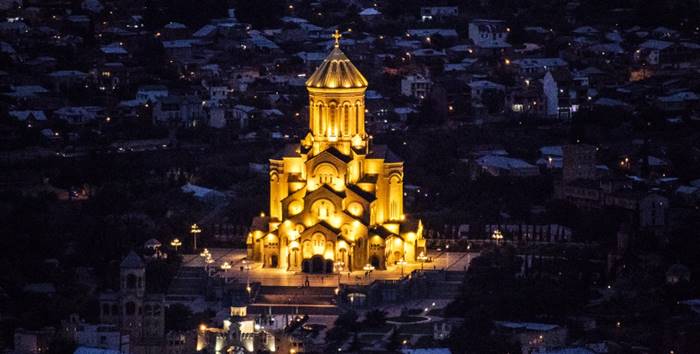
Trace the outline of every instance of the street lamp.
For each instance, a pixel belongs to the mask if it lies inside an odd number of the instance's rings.
[[[231,265],[229,262],[225,261],[220,267],[224,272],[226,272],[233,267]]]
[[[211,255],[208,249],[206,247],[200,254],[200,256],[206,259],[207,258],[211,257]]]
[[[170,242],[170,244],[173,248],[174,247],[176,252],[177,252],[179,248],[182,244],[182,243],[177,237]]]
[[[421,263],[421,271],[423,271],[424,267],[425,260],[426,262],[428,258],[422,250],[417,258]]]
[[[495,229],[497,230],[494,230],[492,235],[491,238],[495,240],[497,245],[501,242],[499,241],[502,240],[504,238],[502,233],[499,229]]]
[[[399,265],[401,270],[401,278],[403,278],[404,274],[404,266],[408,263],[403,259],[405,258],[401,258],[398,262],[397,260],[397,265]]]
[[[199,227],[196,223],[192,225],[190,231],[193,237],[193,250],[197,251],[197,241],[198,233],[199,235],[202,231],[200,227]]]

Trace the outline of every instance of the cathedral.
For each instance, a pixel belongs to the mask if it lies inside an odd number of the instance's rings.
[[[417,256],[426,251],[422,223],[407,219],[403,210],[403,161],[384,145],[375,145],[365,130],[365,94],[368,82],[339,47],[339,35],[336,30],[334,48],[306,82],[309,98],[309,131],[299,144],[290,144],[270,159],[269,173],[270,191],[269,214],[254,218],[247,242],[249,260],[263,263],[264,267],[312,273],[361,270],[368,264],[377,269],[385,269],[399,261],[415,262]]]

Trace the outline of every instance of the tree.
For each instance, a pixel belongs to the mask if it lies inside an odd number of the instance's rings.
[[[369,311],[365,314],[365,318],[363,324],[369,327],[374,327],[374,328],[383,326],[386,322],[386,318],[387,314],[386,312],[380,309],[376,309]]]
[[[397,328],[394,328],[389,338],[388,337],[388,342],[386,346],[386,349],[391,352],[397,352],[401,345],[401,340]]]
[[[172,330],[179,331],[184,331],[189,330],[196,327],[196,325],[193,321],[193,314],[190,309],[186,306],[182,304],[174,304],[167,307],[165,311],[165,327],[166,331]]]

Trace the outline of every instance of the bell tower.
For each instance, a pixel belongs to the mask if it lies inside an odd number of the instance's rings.
[[[312,144],[316,153],[322,151],[329,146],[333,146],[345,154],[349,154],[351,147],[361,147],[366,146],[367,135],[365,131],[365,93],[368,83],[365,78],[340,49],[339,42],[341,35],[337,30],[334,35],[335,43],[333,50],[306,82],[306,86],[309,93],[309,129],[311,133]]]

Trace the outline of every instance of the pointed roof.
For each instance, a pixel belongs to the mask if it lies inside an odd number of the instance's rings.
[[[367,87],[368,81],[352,63],[346,55],[342,52],[337,44],[331,52],[306,82],[306,86],[310,88],[360,88]]]
[[[123,260],[120,265],[120,268],[127,268],[131,269],[138,268],[143,268],[146,266],[145,265],[141,258],[132,250],[129,253]]]

